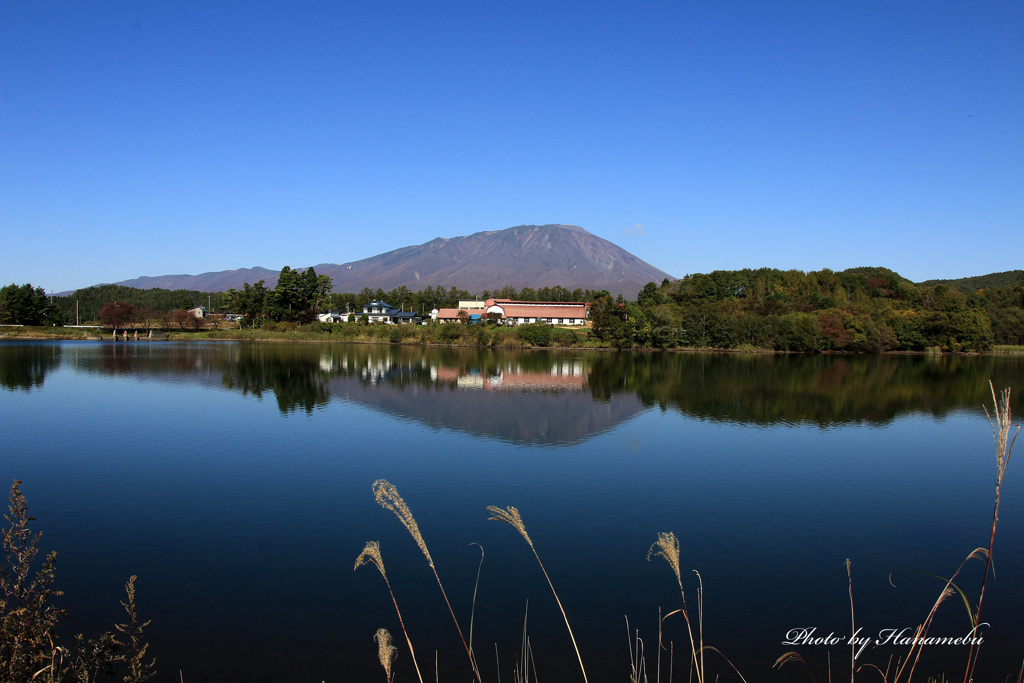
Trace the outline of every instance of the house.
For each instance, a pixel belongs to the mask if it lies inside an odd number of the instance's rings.
[[[389,323],[391,319],[390,314],[392,311],[397,312],[397,310],[388,303],[378,300],[374,300],[362,306],[362,314],[368,317],[370,322],[378,322]]]
[[[587,314],[587,302],[555,302],[515,301],[507,299],[487,299],[482,307],[469,307],[434,309],[431,313],[431,319],[441,322],[458,322],[464,319],[468,322],[476,322],[493,315],[498,316],[500,323],[512,325],[541,322],[557,325],[585,325]],[[475,302],[459,302],[462,304]]]
[[[486,302],[485,315],[489,316],[493,314],[500,315],[503,324],[522,324],[542,322],[554,325],[574,325],[581,326],[585,324],[587,316],[587,302],[557,302],[515,301],[508,299],[488,299]]]
[[[329,312],[320,314],[317,316],[320,322],[331,323],[336,323],[348,321],[348,313],[342,313],[335,311],[331,311]]]
[[[374,300],[365,305],[364,303],[362,314],[366,316],[370,322],[377,322],[387,324],[418,324],[422,321],[422,317],[414,312],[406,312],[394,307],[387,303],[379,300]]]
[[[433,309],[430,315],[431,319],[440,322],[461,322],[464,318],[466,322],[476,322],[483,318],[483,308],[461,308],[451,308]]]

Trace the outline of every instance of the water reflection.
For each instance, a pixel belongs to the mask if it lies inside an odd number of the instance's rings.
[[[991,378],[996,386],[1023,386],[1024,358],[999,356],[957,357],[744,355],[738,354],[636,354],[597,356],[590,367],[589,385],[595,398],[604,398],[622,391],[634,391],[645,406],[675,409],[696,418],[766,426],[778,424],[812,424],[824,427],[851,423],[886,424],[901,416],[914,413],[942,416],[959,409],[977,410],[987,399],[987,382]]]
[[[315,354],[295,352],[305,350],[300,347],[284,348],[251,347],[247,346],[240,349],[238,354],[230,353],[220,365],[222,374],[222,385],[228,389],[241,391],[242,395],[251,395],[262,399],[267,392],[273,393],[282,414],[301,410],[311,414],[315,408],[322,408],[329,402],[330,394],[327,384],[328,374],[324,371]]]
[[[0,386],[11,391],[30,391],[43,385],[46,374],[60,366],[62,349],[61,345],[25,344],[6,344],[0,348]]]
[[[836,630],[849,620],[844,557],[855,561],[858,620],[873,630],[916,623],[935,600],[935,585],[888,582],[894,567],[944,573],[987,540],[991,506],[991,445],[984,416],[962,414],[983,404],[989,377],[999,386],[1024,386],[1024,359],[534,352],[319,344],[3,342],[0,353],[5,445],[0,460],[3,470],[29,483],[50,546],[61,550],[75,617],[114,604],[127,571],[144,576],[157,656],[190,680],[325,680],[325,669],[360,679],[379,673],[369,634],[394,618],[378,578],[348,570],[367,539],[381,540],[404,594],[428,597],[406,603],[418,649],[440,651],[442,681],[461,648],[453,634],[436,627],[438,593],[406,531],[371,499],[370,483],[381,476],[395,482],[414,508],[436,556],[444,559],[456,604],[470,605],[478,564],[474,541],[488,547],[477,613],[480,643],[519,643],[526,600],[548,680],[560,680],[565,631],[531,554],[514,532],[486,521],[485,504],[514,504],[529,515],[529,531],[549,548],[543,556],[579,628],[584,659],[625,679],[621,615],[655,624],[659,608],[677,606],[678,590],[664,565],[643,560],[657,531],[686,532],[687,563],[710,580],[709,633],[744,673],[768,670],[786,630],[801,624]],[[1022,509],[1005,496],[997,542],[1002,561],[985,606],[994,634],[981,663],[1002,675],[1005,661],[1018,668]],[[950,609],[950,622],[936,626],[937,635],[960,635],[962,612]],[[1011,468],[1006,491],[1021,489],[1018,471]],[[898,418],[954,413],[948,420]],[[866,423],[871,429],[819,430]],[[945,665],[934,648],[928,661]],[[795,424],[803,428],[748,429]],[[282,662],[278,652],[300,653]]]
[[[911,412],[940,416],[965,408],[974,410],[984,402],[989,378],[998,386],[1024,386],[1024,359],[1017,357],[794,356],[722,354],[661,354],[435,348],[361,345],[207,343],[63,344],[45,343],[5,343],[0,349],[0,384],[8,390],[28,390],[42,385],[46,375],[66,360],[80,372],[176,380],[216,386],[260,399],[272,395],[282,413],[303,412],[310,415],[337,400],[358,403],[428,424],[521,443],[558,444],[578,442],[621,423],[646,408],[657,407],[700,419],[767,426],[782,424],[811,424],[823,427],[852,423],[885,424]]]

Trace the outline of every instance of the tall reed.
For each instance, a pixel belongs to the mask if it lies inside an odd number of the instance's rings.
[[[408,506],[399,494],[396,487],[385,479],[379,479],[373,483],[372,487],[378,504],[392,512],[407,529],[424,555],[435,577],[455,625],[478,683],[483,683],[473,655],[460,627],[426,544],[420,531],[417,523]]]
[[[1000,505],[1001,487],[1015,441],[1020,430],[1019,424],[1010,439],[1010,433],[1013,426],[1010,404],[1011,388],[1002,389],[998,398],[991,379],[989,383],[992,396],[994,416],[985,409],[992,430],[996,454],[996,482],[994,508],[988,549],[986,556],[985,569],[978,601],[972,618],[976,626],[979,622],[981,609],[992,561],[992,555]],[[971,681],[977,661],[978,651],[972,640],[968,662],[964,677],[964,683]]]
[[[495,506],[488,506],[487,510],[491,512],[493,516],[488,519],[496,521],[503,521],[509,524],[519,532],[527,542],[534,554],[551,589],[565,622],[580,665],[584,681],[587,682],[587,676],[577,644],[564,608],[556,592],[549,576],[526,530],[517,507],[509,506],[506,510]]]
[[[673,532],[659,533],[657,540],[650,548],[648,552],[648,561],[652,556],[660,556],[664,558],[671,568],[677,579],[677,583],[681,593],[683,607],[682,612],[687,629],[691,647],[691,656],[698,683],[704,682],[703,638],[702,629],[698,629],[697,641],[694,637],[694,630],[689,613],[686,598],[681,579],[679,543],[677,538]]]
[[[423,679],[419,669],[415,654],[414,649],[388,578],[380,551],[378,542],[369,540],[355,562],[354,571],[366,564],[371,564],[377,568],[384,580],[391,596],[401,628],[406,639],[417,675],[421,683],[423,683]]]
[[[392,671],[392,664],[397,655],[397,648],[393,647],[391,633],[386,628],[379,628],[373,637],[378,646],[378,659],[384,669],[388,683],[392,683],[394,677]]]

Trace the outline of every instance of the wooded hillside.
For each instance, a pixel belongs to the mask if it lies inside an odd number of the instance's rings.
[[[596,335],[618,346],[753,348],[792,351],[843,351],[866,352],[937,349],[948,351],[984,351],[996,344],[1024,344],[1024,283],[966,293],[949,285],[916,285],[885,268],[856,268],[836,273],[827,269],[808,273],[765,268],[689,275],[677,281],[645,285],[635,304],[604,299],[594,303],[591,314]]]

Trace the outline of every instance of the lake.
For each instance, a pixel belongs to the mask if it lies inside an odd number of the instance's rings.
[[[352,568],[366,541],[376,540],[425,680],[472,681],[463,644],[423,554],[397,518],[375,502],[371,485],[380,478],[392,482],[412,510],[467,639],[478,572],[472,639],[484,681],[511,681],[526,626],[539,681],[583,680],[564,621],[531,548],[511,525],[488,520],[487,506],[516,506],[569,619],[591,682],[629,680],[630,649],[639,628],[653,682],[659,617],[681,607],[680,589],[668,563],[647,553],[662,531],[679,537],[683,586],[694,621],[702,580],[704,641],[724,653],[749,681],[809,681],[802,664],[772,670],[775,659],[791,649],[802,654],[819,682],[850,670],[850,585],[844,561],[850,558],[856,626],[872,637],[922,623],[947,578],[974,548],[988,545],[994,501],[995,451],[983,404],[991,405],[987,381],[1013,388],[1024,406],[1024,357],[801,356],[481,350],[333,344],[149,343],[3,341],[0,345],[0,471],[6,486],[20,478],[45,549],[58,549],[57,577],[74,631],[93,635],[120,620],[124,583],[133,573],[161,682],[383,680],[372,634],[386,626],[398,646],[397,681],[417,680],[387,587],[374,567]],[[986,588],[978,680],[1002,680],[1020,670],[1024,641],[1024,466],[1012,460],[1004,484],[994,555],[995,574]],[[672,652],[676,680],[686,680],[688,641],[680,613],[664,621],[663,681]],[[962,677],[968,647],[928,645],[914,680],[934,671]],[[953,597],[941,605],[929,636],[960,637],[971,629],[963,603]],[[783,645],[800,628],[844,637],[839,645]],[[883,666],[910,648],[883,644],[865,649],[857,661]],[[957,583],[976,602],[984,563],[971,561]],[[738,680],[715,653],[707,653],[708,670]]]

